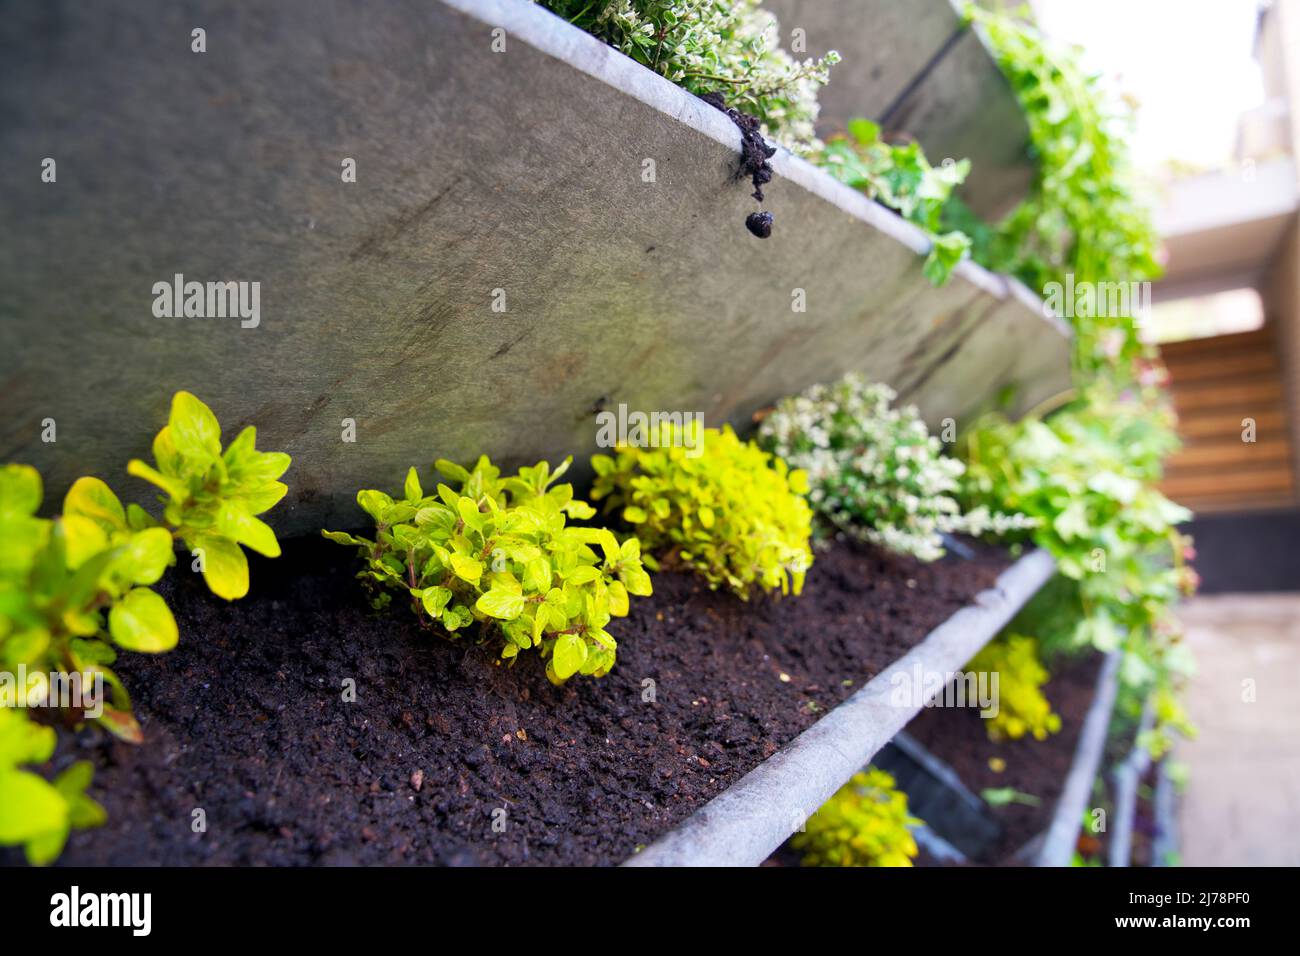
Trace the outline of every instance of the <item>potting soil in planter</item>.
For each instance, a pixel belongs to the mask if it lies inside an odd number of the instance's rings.
[[[1050,665],[1054,673],[1042,690],[1061,720],[1061,730],[1041,741],[1029,736],[1013,741],[990,742],[983,721],[975,709],[933,709],[924,711],[908,725],[907,732],[936,756],[950,765],[968,789],[977,794],[987,789],[1011,788],[1039,799],[1037,805],[1014,803],[990,809],[1004,830],[997,850],[987,859],[972,862],[1008,864],[1024,862],[1011,859],[1016,852],[1048,826],[1073,761],[1080,731],[1096,690],[1096,680],[1102,661],[1101,655],[1090,653]]]
[[[196,576],[174,573],[161,588],[177,615],[182,639],[176,651],[157,657],[124,654],[116,667],[133,695],[146,740],[140,747],[119,743],[94,730],[63,734],[55,764],[88,757],[98,768],[90,792],[110,814],[104,828],[74,833],[60,862],[71,864],[616,864],[729,786],[902,654],[994,580],[1010,562],[996,551],[930,565],[841,544],[817,556],[802,598],[738,600],[684,574],[657,574],[653,598],[633,600],[631,616],[610,624],[619,644],[617,665],[605,679],[575,678],[561,689],[548,684],[536,654],[523,654],[515,668],[496,667],[486,650],[424,630],[404,606],[373,613],[357,581],[351,553],[327,541],[292,541],[278,561],[254,560],[250,597],[230,605],[209,595]]]

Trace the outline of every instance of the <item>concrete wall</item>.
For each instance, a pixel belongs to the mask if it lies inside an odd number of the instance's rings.
[[[408,0],[372,5],[294,0],[265,4],[114,2],[15,5],[0,22],[0,325],[0,459],[30,462],[47,476],[48,498],[58,498],[79,473],[98,474],[137,500],[146,490],[123,473],[128,457],[146,455],[175,389],[190,389],[210,403],[228,430],[253,422],[263,445],[292,453],[291,493],[273,523],[289,533],[357,522],[356,488],[397,486],[407,466],[489,453],[511,464],[595,452],[597,405],[705,412],[707,424],[747,423],[752,411],[796,389],[856,368],[896,385],[932,419],[967,418],[1010,383],[1024,408],[1068,385],[1068,346],[1063,333],[1001,279],[967,265],[946,289],[932,289],[919,269],[928,240],[914,227],[800,161],[779,154],[767,205],[777,219],[772,239],[752,238],[742,221],[756,207],[745,184],[732,181],[739,134],[723,115],[525,0]],[[237,318],[156,318],[153,287],[179,273],[191,280],[260,281],[260,325],[244,329]],[[207,53],[190,52],[193,28],[206,29]],[[41,182],[43,158],[57,160],[57,182]],[[356,420],[356,444],[341,442],[342,420]],[[341,182],[343,159],[356,159],[357,182]],[[57,421],[57,442],[41,441],[44,419]],[[807,311],[791,311],[794,289],[805,291]],[[505,28],[505,52],[493,51],[494,29]],[[656,161],[656,181],[643,181],[644,160]],[[504,290],[506,312],[492,311],[496,289]]]

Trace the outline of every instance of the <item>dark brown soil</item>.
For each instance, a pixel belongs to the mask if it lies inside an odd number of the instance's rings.
[[[803,598],[742,602],[679,574],[658,574],[653,598],[634,601],[632,616],[616,623],[620,657],[611,675],[552,688],[532,656],[513,669],[495,667],[481,649],[430,635],[407,613],[374,614],[364,602],[349,551],[324,541],[292,542],[281,560],[255,562],[252,595],[232,605],[210,597],[195,577],[174,570],[165,589],[181,623],[181,646],[165,656],[124,655],[118,669],[133,693],[146,740],[139,748],[112,741],[93,730],[63,737],[56,763],[87,756],[99,766],[91,792],[109,811],[106,827],[72,835],[62,864],[613,864],[622,861],[739,778],[875,674],[994,580],[1008,562],[996,553],[926,565],[840,544],[816,559]],[[356,680],[357,701],[342,701],[344,679]],[[196,808],[206,815],[206,833],[191,832]]]
[[[754,188],[753,198],[761,203],[765,199],[762,187],[771,181],[773,173],[769,160],[776,152],[776,147],[767,144],[761,133],[761,123],[758,118],[730,107],[726,103],[721,94],[709,92],[701,97],[705,102],[727,115],[738,128],[742,137],[741,159],[736,179],[749,177]]]
[[[1073,659],[1064,659],[1052,665],[1053,675],[1043,691],[1061,719],[1061,730],[1042,742],[1029,737],[1016,741],[991,742],[988,738],[984,722],[974,709],[933,709],[922,712],[906,730],[938,757],[951,765],[965,785],[977,795],[987,788],[1010,788],[1040,798],[1037,807],[1016,803],[992,809],[1005,828],[1001,847],[994,859],[980,862],[1013,863],[1012,856],[1048,825],[1068,773],[1085,716],[1095,694],[1096,681],[1102,659],[1100,655],[1091,654]],[[1004,770],[995,770],[989,763],[997,758],[1005,763]]]

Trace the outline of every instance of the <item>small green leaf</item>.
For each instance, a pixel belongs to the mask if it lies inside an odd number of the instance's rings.
[[[90,477],[80,477],[72,486],[65,497],[63,508],[64,515],[81,515],[94,521],[107,533],[126,529],[126,514],[120,501],[108,485],[98,478]]]
[[[452,571],[458,577],[471,583],[477,584],[483,572],[483,564],[477,560],[461,554],[453,553],[450,559]]]
[[[598,579],[602,575],[596,567],[588,565],[583,565],[575,568],[565,576],[565,581],[571,584],[578,585],[585,584]]]
[[[407,500],[412,503],[418,502],[424,497],[421,485],[416,469],[412,466],[409,470],[404,483],[404,495]]]
[[[587,656],[587,648],[585,642],[576,635],[566,634],[557,638],[553,651],[552,665],[556,676],[561,680],[569,678],[580,669]]]
[[[79,567],[91,557],[108,547],[108,538],[102,526],[92,518],[76,514],[62,516],[60,521],[64,534],[68,567],[74,569]]]
[[[147,653],[157,653],[169,650],[177,644],[178,630],[174,617],[161,596],[146,587],[138,587],[128,592],[121,601],[113,606],[109,614],[109,629],[114,641],[125,649]]]
[[[259,519],[246,512],[232,502],[222,502],[216,521],[216,530],[226,536],[258,553],[271,558],[280,557],[281,549],[273,530]]]
[[[174,545],[171,533],[165,529],[155,527],[136,532],[131,538],[114,566],[121,570],[132,583],[143,585],[153,584],[160,579],[165,571],[174,561]]]
[[[227,600],[234,600],[246,596],[249,586],[249,577],[247,559],[237,543],[230,539],[218,535],[204,534],[194,538],[194,547],[202,549],[204,557],[203,572],[205,582],[213,593]]]
[[[42,499],[42,482],[39,473],[30,466],[18,464],[7,464],[0,467],[0,518],[12,516],[24,517],[34,515],[39,507]]]
[[[392,498],[380,491],[367,489],[358,492],[357,499],[358,505],[377,522],[382,520],[383,512],[393,504]]]
[[[179,500],[184,499],[187,495],[187,488],[184,482],[177,478],[171,477],[162,473],[138,459],[133,459],[128,463],[127,470],[131,475],[148,481],[165,491],[173,498]]]
[[[436,586],[424,589],[421,595],[421,601],[424,608],[434,619],[438,619],[453,596],[453,592],[446,587]]]
[[[24,843],[50,831],[66,830],[68,823],[68,804],[55,787],[36,774],[16,769],[0,769],[0,846]]]
[[[209,407],[190,392],[180,391],[174,395],[168,425],[172,442],[182,458],[194,459],[200,462],[221,457],[220,426],[216,417]]]
[[[502,620],[512,620],[520,616],[525,606],[525,600],[522,594],[502,588],[494,588],[480,596],[475,605],[478,610],[487,615]]]
[[[628,592],[624,584],[619,581],[614,581],[609,586],[609,614],[618,617],[622,617],[628,615],[630,606]]]
[[[455,463],[445,459],[438,459],[435,463],[436,470],[451,480],[459,482],[463,484],[469,480],[470,474],[466,469]]]

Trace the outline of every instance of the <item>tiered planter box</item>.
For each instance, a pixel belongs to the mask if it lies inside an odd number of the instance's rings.
[[[755,204],[734,174],[740,135],[726,116],[526,0],[412,0],[373,8],[340,0],[237,6],[201,0],[182,11],[161,2],[19,7],[0,21],[1,148],[34,170],[0,195],[0,218],[20,224],[1,244],[0,386],[8,409],[0,456],[39,467],[52,503],[80,473],[118,479],[127,458],[147,455],[149,430],[179,388],[200,393],[230,429],[256,423],[260,445],[291,452],[290,496],[271,520],[287,536],[361,524],[355,490],[398,481],[409,465],[488,454],[506,466],[596,451],[596,408],[694,411],[745,428],[756,408],[852,369],[891,384],[933,424],[968,421],[1009,389],[1020,412],[1069,387],[1069,333],[1019,284],[966,262],[941,290],[921,275],[926,234],[805,162],[780,151],[765,207],[776,215],[771,239],[750,237],[742,223]],[[580,708],[650,675],[627,669],[562,692],[519,678],[513,689],[551,731],[529,738],[508,691],[475,674],[471,695],[442,644],[431,664],[412,621],[391,625],[395,643],[385,646],[342,589],[342,551],[332,565],[287,576],[234,611],[182,583],[182,647],[165,659],[125,663],[149,742],[136,752],[98,739],[64,740],[59,760],[90,755],[112,794],[108,829],[73,835],[71,862],[469,862],[494,799],[523,810],[522,841],[488,862],[531,862],[581,828],[605,826],[599,802],[572,789],[542,803],[494,788],[543,750],[552,779],[585,779],[564,748],[606,740],[613,750],[581,759],[621,771],[639,755],[615,744],[623,716]],[[612,860],[604,843],[576,862],[617,862],[640,841],[629,865],[758,864],[922,706],[890,703],[892,677],[912,669],[956,671],[1053,573],[1047,555],[1030,553],[952,617],[929,620],[910,649],[774,755],[749,751],[788,740],[750,731],[724,782],[690,735],[664,760],[669,776],[624,787],[639,804],[619,819],[629,837]],[[153,286],[185,280],[260,282],[259,320],[157,317]],[[449,687],[499,706],[481,740],[437,718]],[[894,100],[890,115],[938,115],[909,105],[947,68],[931,56]],[[304,837],[293,820],[323,793],[349,806]],[[339,680],[369,681],[373,710],[339,710]],[[175,779],[168,768],[202,753],[225,777]],[[390,764],[410,757],[436,763],[445,793]],[[214,820],[213,838],[165,829],[187,825],[195,806]],[[672,775],[703,775],[691,800],[674,801]],[[796,661],[818,633],[795,634],[777,650]],[[679,633],[660,619],[638,620],[642,639]],[[700,599],[680,580],[664,585],[686,606]],[[39,181],[41,157],[57,159],[57,183]],[[190,30],[207,30],[207,53],[190,52]],[[838,580],[841,589],[875,584],[867,573]],[[57,421],[58,441],[41,440],[44,420]],[[347,159],[356,161],[356,183],[339,178]],[[136,841],[131,822],[150,829],[152,842]]]
[[[955,673],[1013,617],[1015,613],[1054,573],[1054,563],[1045,552],[1032,552],[998,578],[997,587],[978,596],[972,605],[958,612],[924,640],[798,738],[674,830],[628,861],[632,866],[752,866],[761,862],[916,715],[924,703],[918,699],[901,705],[895,698],[899,681],[911,681],[913,673]]]
[[[932,421],[968,419],[1009,385],[1021,411],[1069,386],[1068,337],[1017,284],[966,263],[946,288],[933,289],[920,272],[928,240],[919,230],[799,159],[779,153],[766,207],[776,215],[772,238],[758,241],[742,225],[756,204],[733,178],[740,134],[724,115],[527,0],[416,0],[370,7],[335,0],[236,6],[201,0],[183,11],[162,2],[75,4],[60,15],[27,5],[0,21],[1,75],[6,96],[0,148],[33,168],[0,193],[0,219],[21,224],[1,243],[0,387],[13,414],[0,434],[0,457],[39,467],[55,500],[79,473],[118,477],[127,458],[147,453],[149,428],[178,388],[201,394],[229,426],[256,423],[261,443],[295,456],[278,530],[292,534],[356,522],[355,489],[397,479],[411,463],[488,454],[509,464],[595,451],[594,407],[704,412],[707,423],[747,424],[752,411],[796,390],[856,368],[893,385]],[[153,286],[181,273],[190,281],[260,281],[260,325],[242,329],[239,319],[155,318]],[[41,183],[38,164],[46,154],[58,160],[57,183]],[[208,52],[190,52],[190,29],[207,29]],[[357,182],[340,181],[343,159],[356,159]],[[57,421],[58,442],[41,441],[43,419]],[[344,419],[355,420],[356,443],[340,441]],[[794,290],[803,290],[807,312],[792,311]],[[655,182],[643,182],[644,160],[655,160]]]

